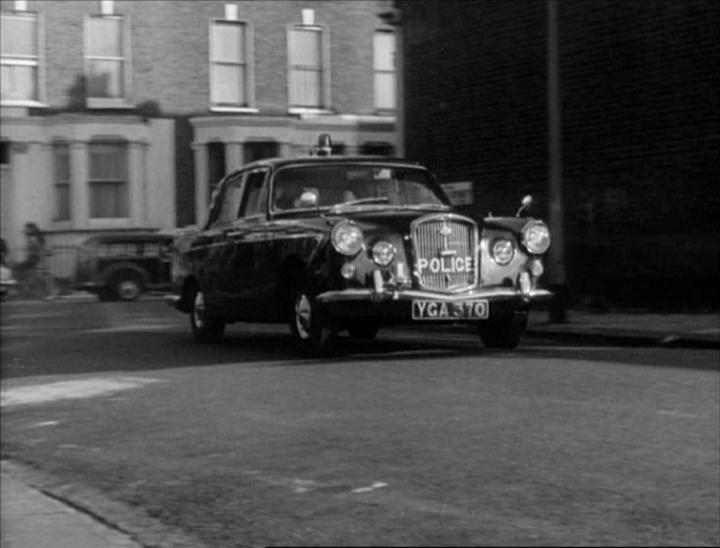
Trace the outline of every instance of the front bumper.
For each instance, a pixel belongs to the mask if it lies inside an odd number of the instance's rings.
[[[429,291],[409,289],[391,288],[377,284],[376,288],[358,288],[327,291],[319,294],[316,299],[331,318],[350,321],[361,318],[371,318],[379,323],[392,324],[419,321],[412,318],[412,304],[415,300],[442,303],[460,303],[481,300],[486,301],[489,309],[488,319],[528,310],[531,303],[551,299],[553,295],[549,290],[532,288],[528,285],[521,284],[522,289],[507,287],[497,287],[479,288],[454,294],[446,294]],[[449,316],[432,318],[436,321],[459,322],[478,321]]]

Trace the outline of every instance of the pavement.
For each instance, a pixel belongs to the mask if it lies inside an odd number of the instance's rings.
[[[528,336],[539,336],[566,342],[582,342],[590,344],[606,344],[624,346],[658,346],[692,348],[720,348],[720,312],[691,314],[687,313],[671,313],[663,314],[644,311],[610,310],[602,311],[580,310],[569,310],[566,323],[550,323],[548,311],[538,309],[531,311],[527,330]]]
[[[2,461],[0,468],[0,509],[2,516],[0,524],[0,544],[5,548],[143,548],[127,535],[103,523],[100,519],[60,501],[28,483],[12,464]]]
[[[2,461],[0,490],[0,506],[2,514],[0,533],[3,548],[141,548],[149,544],[138,544],[130,535],[107,523],[86,509],[74,507],[45,493],[20,473],[16,465]],[[527,335],[533,337],[541,337],[555,341],[620,346],[649,346],[720,349],[720,313],[684,314],[662,314],[643,311],[611,310],[598,311],[586,310],[569,310],[565,323],[550,323],[548,310],[538,309],[532,311],[529,317]],[[58,297],[57,301],[96,299],[80,292]],[[467,330],[467,326],[456,326],[455,330]],[[164,298],[161,296],[146,296],[142,298]]]

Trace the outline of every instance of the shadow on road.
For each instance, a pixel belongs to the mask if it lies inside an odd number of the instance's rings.
[[[218,344],[198,344],[192,340],[187,319],[157,302],[119,303],[86,303],[3,308],[1,356],[2,360],[2,378],[121,371],[127,372],[184,367],[242,364],[295,367],[334,362],[373,363],[469,357],[482,367],[483,360],[566,360],[705,369],[718,369],[718,360],[709,360],[702,350],[559,345],[548,339],[527,339],[515,351],[489,351],[471,331],[442,329],[436,331],[391,328],[382,330],[375,341],[358,341],[340,335],[335,354],[323,360],[302,359],[292,344],[287,325],[234,324],[229,326],[226,338]]]

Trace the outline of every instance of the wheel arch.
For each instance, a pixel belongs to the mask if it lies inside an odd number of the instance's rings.
[[[304,261],[298,255],[293,255],[285,258],[280,266],[275,288],[275,296],[278,307],[279,314],[285,319],[289,319],[288,315],[291,305],[291,301],[297,288],[305,284],[308,278],[307,267]]]
[[[106,285],[112,283],[112,279],[117,279],[118,275],[122,273],[131,273],[139,277],[143,286],[145,286],[149,279],[149,275],[145,269],[131,262],[120,262],[107,267],[101,272],[100,277],[102,283]]]

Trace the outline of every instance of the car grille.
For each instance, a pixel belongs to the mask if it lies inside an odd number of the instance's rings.
[[[420,287],[424,289],[448,292],[457,292],[469,289],[477,284],[479,270],[477,248],[477,226],[471,219],[451,214],[442,214],[423,217],[414,222],[411,229],[415,260],[415,270]],[[469,265],[467,259],[471,259]]]

